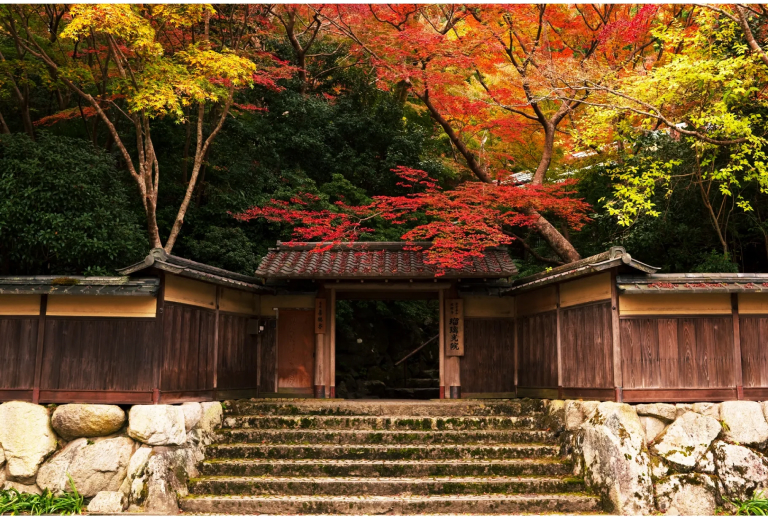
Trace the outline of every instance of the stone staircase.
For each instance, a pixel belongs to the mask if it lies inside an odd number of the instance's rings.
[[[600,509],[598,498],[584,494],[583,480],[571,477],[572,465],[559,456],[559,446],[552,431],[547,430],[541,401],[414,401],[254,400],[230,403],[217,442],[207,447],[205,460],[199,465],[200,477],[189,481],[189,496],[181,501],[185,512],[239,514],[439,514],[597,513]]]

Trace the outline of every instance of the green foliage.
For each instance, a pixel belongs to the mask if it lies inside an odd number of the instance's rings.
[[[716,273],[723,272],[738,273],[738,266],[732,261],[730,254],[711,250],[708,254],[704,255],[704,260],[698,265],[693,268],[693,272],[706,273]]]
[[[41,495],[35,494],[20,493],[16,489],[0,490],[0,515],[18,515],[22,514],[41,515],[66,515],[81,514],[84,504],[84,498],[78,492],[70,475],[68,475],[72,492],[59,496],[55,496],[46,489]]]
[[[173,253],[246,274],[253,274],[258,260],[275,241],[289,239],[292,231],[288,226],[260,221],[240,224],[230,216],[255,205],[262,205],[272,198],[288,200],[301,191],[318,195],[323,206],[328,207],[341,200],[351,204],[366,203],[372,195],[391,195],[401,192],[391,168],[400,165],[422,168],[444,182],[449,182],[452,175],[436,156],[431,123],[402,107],[390,93],[379,91],[350,74],[337,80],[346,81],[348,93],[337,95],[331,102],[321,96],[307,96],[288,89],[279,92],[263,89],[245,92],[240,102],[259,102],[269,108],[266,113],[241,113],[229,120],[213,146],[205,168],[205,177],[185,218],[185,227]],[[184,191],[180,175],[182,164],[176,161],[184,144],[182,129],[169,121],[160,121],[154,135],[162,167],[167,171],[175,170],[175,177],[163,185],[161,206],[176,206]],[[376,238],[396,241],[407,228],[377,228]],[[160,226],[168,229],[175,214],[171,208],[159,213]]]
[[[128,188],[117,179],[125,177],[115,166],[111,157],[80,140],[42,133],[36,143],[23,134],[0,135],[0,270],[4,274],[54,274],[105,273],[138,260],[147,252],[147,245],[136,204],[131,202]]]
[[[765,497],[763,491],[755,492],[750,499],[743,501],[734,501],[730,502],[736,507],[736,515],[758,515],[763,516],[768,515],[768,498]]]
[[[191,238],[184,241],[191,255],[201,262],[218,266],[228,270],[252,275],[258,265],[258,260],[255,244],[250,241],[246,233],[242,228],[234,227],[225,227],[209,226],[201,238]]]
[[[754,210],[746,212],[733,205],[733,196],[725,196],[713,185],[709,193],[710,202],[719,213],[718,223],[726,235],[731,249],[725,252],[716,232],[712,217],[702,201],[702,189],[689,178],[695,171],[695,154],[688,143],[662,134],[653,134],[635,140],[635,151],[620,156],[621,161],[602,162],[606,157],[597,157],[591,166],[582,165],[573,172],[579,180],[577,191],[593,206],[592,221],[582,231],[572,233],[572,240],[583,256],[596,254],[614,245],[624,246],[637,259],[662,268],[662,272],[709,272],[760,271],[765,269],[765,233],[768,229],[759,217],[768,210],[768,201],[755,186],[738,190],[738,194],[751,201]],[[670,164],[669,173],[649,187],[654,192],[646,192],[645,201],[650,210],[640,210],[628,225],[618,225],[616,216],[611,209],[624,202],[616,196],[615,175],[630,169],[638,172],[637,177],[650,178],[649,167],[655,167],[659,164]]]

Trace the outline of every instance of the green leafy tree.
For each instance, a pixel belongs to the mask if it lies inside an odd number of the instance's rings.
[[[148,247],[142,228],[137,202],[132,202],[127,186],[118,179],[122,177],[110,156],[76,139],[55,136],[42,132],[36,142],[25,134],[0,135],[0,270],[5,274],[105,274],[142,258]]]

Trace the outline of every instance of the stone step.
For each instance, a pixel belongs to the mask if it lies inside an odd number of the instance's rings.
[[[360,399],[356,400],[312,399],[301,400],[293,399],[251,399],[249,400],[227,401],[225,405],[225,415],[288,415],[365,416],[414,416],[418,417],[485,416],[513,416],[542,414],[545,409],[541,400],[523,399],[503,399],[453,400],[449,399],[425,401],[413,400],[380,400]]]
[[[216,476],[198,478],[190,481],[189,488],[191,494],[202,495],[208,494],[245,495],[281,495],[288,494],[296,496],[387,496],[410,495],[416,496],[533,493],[567,493],[584,491],[583,480],[572,478],[542,477],[445,477],[419,478],[397,477],[376,478],[340,477],[240,477]]]
[[[354,416],[302,415],[292,416],[238,415],[234,416],[225,416],[222,427],[227,428],[292,429],[339,429],[362,430],[483,430],[497,429],[542,429],[544,425],[542,416],[485,416],[463,417],[383,416]]]
[[[384,392],[385,398],[424,400],[435,399],[439,398],[439,387],[411,387],[391,388],[387,387]]]
[[[367,461],[363,462],[350,460],[293,460],[255,459],[205,460],[197,466],[202,476],[260,476],[355,477],[390,477],[465,476],[569,476],[573,470],[573,465],[568,461],[548,458],[532,459],[527,458],[504,460],[471,460]]]
[[[569,494],[561,495],[517,494],[508,495],[402,496],[398,497],[384,496],[353,497],[343,496],[189,496],[181,500],[181,509],[189,513],[294,515],[299,514],[392,514],[396,515],[417,514],[491,514],[596,513],[601,510],[599,500],[595,497],[579,494]]]
[[[539,430],[522,430],[516,429],[502,430],[438,431],[397,431],[355,430],[247,429],[223,429],[218,431],[215,439],[216,443],[254,443],[277,444],[405,444],[409,443],[422,444],[468,444],[491,443],[554,443],[556,439],[554,432]]]
[[[247,444],[216,444],[206,447],[205,457],[211,459],[239,458],[250,459],[339,459],[364,460],[409,460],[432,459],[503,459],[556,457],[559,452],[559,446],[538,444],[451,445],[450,446],[428,445],[389,446],[385,445],[277,445]]]

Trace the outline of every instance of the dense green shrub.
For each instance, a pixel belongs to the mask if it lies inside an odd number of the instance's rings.
[[[140,259],[147,251],[146,231],[140,218],[135,195],[122,180],[127,173],[117,170],[111,155],[92,147],[87,141],[41,133],[35,142],[24,134],[0,135],[0,274],[54,274],[105,273]]]

